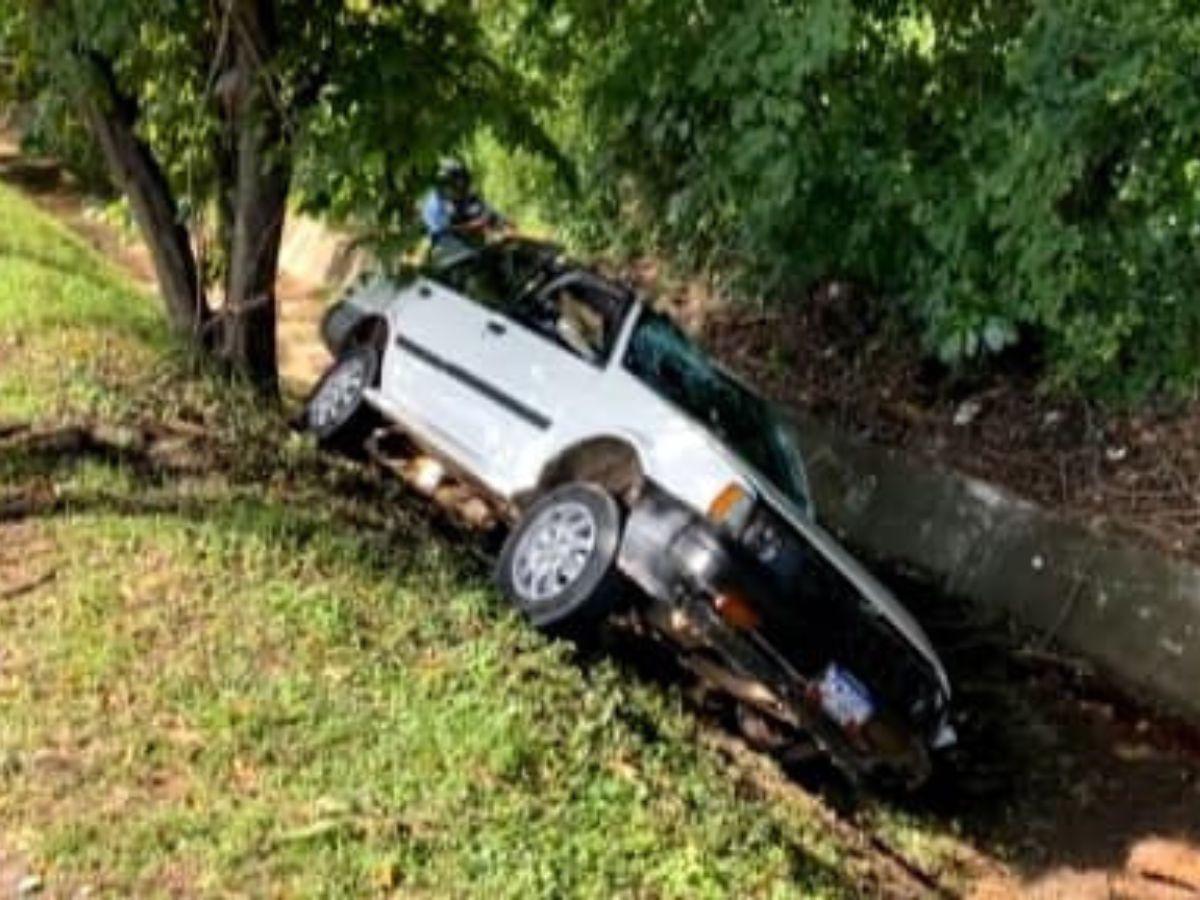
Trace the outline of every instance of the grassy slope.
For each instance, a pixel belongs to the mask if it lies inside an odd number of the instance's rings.
[[[0,187],[0,420],[102,417],[127,423],[167,422],[182,429],[161,465],[0,450],[0,494],[65,498],[67,507],[0,527],[0,667],[0,849],[21,852],[52,886],[90,885],[103,893],[466,896],[821,896],[853,893],[835,847],[797,804],[761,801],[738,791],[720,756],[697,745],[692,722],[671,694],[635,682],[604,663],[585,672],[510,616],[488,587],[482,569],[455,540],[434,536],[419,510],[395,487],[326,459],[253,408],[236,388],[194,372],[161,332],[154,302],[129,288],[105,263],[22,200]],[[208,436],[178,423],[204,423]]]
[[[0,195],[0,420],[84,409],[102,412],[124,404],[123,383],[134,374],[154,365],[165,343],[153,305],[130,288],[114,268],[54,222],[6,189]]]

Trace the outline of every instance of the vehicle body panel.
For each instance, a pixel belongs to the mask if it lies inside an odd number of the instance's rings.
[[[447,451],[470,468],[488,485],[501,485],[512,455],[539,438],[543,428],[540,418],[513,414],[514,410],[504,404],[492,385],[477,374],[487,372],[494,357],[493,336],[488,327],[494,315],[478,304],[428,279],[418,279],[387,308],[389,342],[383,358],[380,392],[397,403],[414,409],[427,423],[435,423],[442,439],[449,444]],[[480,402],[480,393],[493,389],[489,402]]]

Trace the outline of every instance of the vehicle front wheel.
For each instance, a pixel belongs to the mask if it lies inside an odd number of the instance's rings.
[[[518,522],[505,542],[496,570],[497,585],[532,624],[546,632],[577,636],[598,624],[614,608],[622,593],[623,583],[616,565],[621,535],[621,513],[615,498],[592,484],[573,483],[555,489],[534,503]]]
[[[308,429],[323,447],[352,453],[360,451],[365,440],[379,424],[378,416],[365,399],[364,392],[377,382],[379,370],[379,353],[373,346],[354,346],[346,350],[320,380],[310,396],[305,407],[305,422]]]

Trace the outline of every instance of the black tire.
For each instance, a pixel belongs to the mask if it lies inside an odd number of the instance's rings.
[[[624,583],[616,566],[622,530],[622,515],[616,500],[604,490],[592,484],[572,483],[555,489],[539,499],[528,509],[508,535],[498,561],[495,576],[498,587],[535,627],[558,636],[581,637],[591,631],[614,609],[624,592]],[[539,538],[546,539],[556,524],[569,539],[591,545],[585,557],[580,543],[555,546],[544,552],[565,554],[575,562],[565,570],[550,563],[547,578],[531,577],[530,554],[538,552],[534,544]],[[580,537],[585,532],[584,518],[589,518],[594,532],[592,541]],[[534,597],[539,592],[530,586],[536,580],[548,594]],[[579,572],[565,579],[576,567]]]
[[[323,448],[354,454],[361,452],[364,442],[381,423],[378,414],[365,400],[363,391],[378,384],[380,364],[380,353],[374,346],[361,345],[346,348],[316,385],[305,404],[304,425]],[[343,386],[336,403],[328,396],[339,378],[344,381],[350,377],[351,383]],[[354,375],[351,379],[349,370],[353,370]]]

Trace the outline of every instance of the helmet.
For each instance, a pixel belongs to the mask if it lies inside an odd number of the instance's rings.
[[[466,165],[458,159],[450,158],[444,158],[439,163],[437,175],[437,183],[442,187],[458,193],[464,193],[471,187],[471,174]]]

